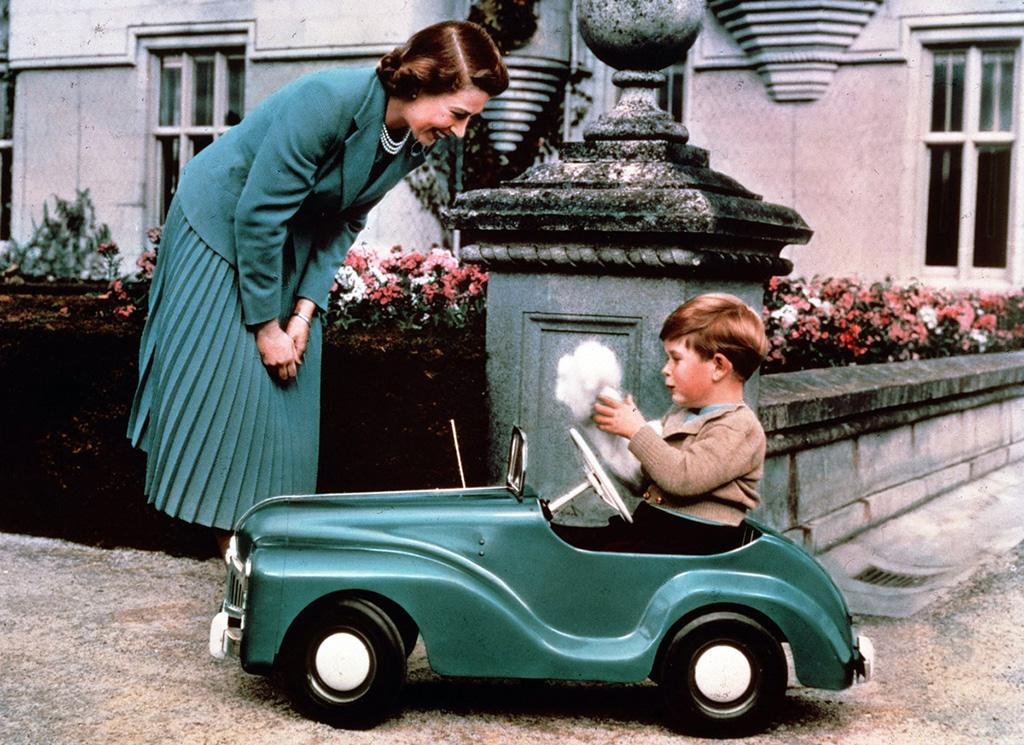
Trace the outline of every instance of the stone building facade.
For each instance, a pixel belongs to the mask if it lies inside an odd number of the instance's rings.
[[[662,99],[691,131],[691,142],[711,150],[714,166],[771,201],[795,207],[816,232],[809,246],[786,249],[798,275],[829,274],[913,278],[940,285],[1007,287],[1024,283],[1024,192],[1021,167],[1023,5],[1017,0],[830,0],[823,2],[710,0],[701,36],[685,62],[673,68]],[[379,0],[371,5],[341,0],[52,0],[8,0],[9,40],[2,66],[13,89],[13,119],[0,136],[0,155],[10,175],[1,184],[0,236],[26,237],[47,198],[89,188],[101,218],[127,253],[141,248],[146,228],[159,223],[179,165],[272,91],[302,73],[330,65],[368,65],[415,29],[442,18],[466,18],[470,0]],[[579,122],[565,122],[563,135],[576,140],[583,126],[612,105],[615,94],[608,71],[593,60],[573,31],[571,0],[536,0],[541,22],[537,40],[514,61],[522,71],[520,101],[532,101],[536,90],[573,71],[581,81],[566,93],[566,111],[587,111]],[[376,211],[363,237],[367,242],[424,246],[441,239],[440,229],[406,188],[394,194]],[[529,116],[529,106],[503,102],[491,112],[513,142],[518,117]]]

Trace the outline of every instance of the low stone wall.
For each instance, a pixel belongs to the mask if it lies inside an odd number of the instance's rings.
[[[948,490],[1024,456],[1024,356],[1024,352],[770,375],[761,378],[759,414],[770,437],[760,517],[819,552]],[[198,554],[213,550],[207,532],[164,517],[146,504],[142,491],[145,459],[125,441],[124,428],[135,384],[139,325],[96,317],[95,299],[69,297],[29,298],[0,294],[0,448],[8,467],[0,494],[0,531],[27,532],[107,545],[126,545]],[[488,411],[482,333],[433,338],[420,334],[361,337],[334,330],[325,344],[320,491],[455,486],[458,474],[447,422],[457,420],[467,481],[486,484]]]
[[[1024,351],[923,361],[816,370],[765,376],[761,379],[759,413],[769,439],[759,518],[782,530],[814,552],[820,552],[936,496],[1024,456]]]

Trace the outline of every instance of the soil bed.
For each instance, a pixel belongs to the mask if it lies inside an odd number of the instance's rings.
[[[137,354],[142,321],[113,314],[114,305],[93,295],[21,293],[0,286],[0,450],[12,466],[0,496],[0,530],[58,537],[100,546],[127,546],[201,557],[211,555],[208,531],[167,518],[147,505],[143,492],[145,457],[128,445],[125,429],[137,376]],[[478,484],[486,482],[486,403],[482,333],[467,331],[442,336],[398,333],[358,334],[331,329],[326,333],[323,374],[319,492],[457,486],[458,474],[448,421],[456,419],[468,482]]]

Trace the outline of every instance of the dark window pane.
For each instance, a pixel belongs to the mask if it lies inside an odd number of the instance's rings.
[[[191,137],[192,157],[199,154],[205,147],[212,143],[213,139],[213,135],[197,135]]]
[[[669,112],[676,121],[682,122],[683,118],[683,90],[684,74],[682,70],[674,71],[669,81],[672,93],[672,107]]]
[[[983,131],[991,131],[993,127],[994,111],[996,76],[997,61],[989,55],[985,55],[982,64],[981,107],[979,129]]]
[[[953,56],[951,63],[951,75],[949,117],[947,131],[961,131],[963,126],[964,85],[965,71],[965,54],[958,53]]]
[[[8,73],[0,77],[0,108],[2,108],[2,114],[0,114],[0,139],[9,139],[13,137],[13,124],[14,102],[15,78],[14,74]]]
[[[937,52],[934,56],[932,93],[932,106],[931,131],[960,131],[962,127],[963,108],[965,53],[959,52]]]
[[[980,131],[1010,131],[1012,126],[1013,86],[1013,53],[1006,51],[985,51],[982,56],[981,103],[979,126]]]
[[[194,78],[193,93],[193,124],[200,126],[213,125],[214,85],[214,61],[212,57],[197,57],[194,61],[193,74]]]
[[[926,248],[926,264],[934,266],[956,266],[958,253],[962,156],[962,146],[931,147]]]
[[[177,67],[163,67],[161,71],[161,79],[159,121],[160,126],[180,126],[180,104],[181,70]]]
[[[179,148],[179,138],[176,136],[159,139],[160,152],[161,206],[160,223],[165,220],[169,206],[177,187],[179,175],[180,159]]]
[[[933,73],[931,131],[946,131],[947,89],[948,55],[942,54],[936,54],[934,60]]]
[[[1008,147],[985,147],[978,150],[978,186],[975,217],[974,252],[974,267],[1005,268],[1006,264],[1011,152]]]
[[[1000,90],[999,95],[1000,107],[999,130],[1004,131],[1011,131],[1013,126],[1014,61],[1012,53],[1005,53],[1001,62]]]
[[[671,68],[665,71],[666,83],[660,87],[658,93],[658,102],[660,107],[669,113],[674,120],[681,122],[683,118],[683,91],[684,71],[680,68]]]
[[[240,122],[244,114],[245,60],[241,57],[232,57],[227,59],[228,77],[228,103],[225,115],[224,125],[231,126]]]
[[[0,152],[0,240],[9,240],[11,236],[11,205],[12,183],[12,150],[4,147]]]

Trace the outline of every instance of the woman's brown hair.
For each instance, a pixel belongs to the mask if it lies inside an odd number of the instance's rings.
[[[403,45],[382,57],[377,67],[377,74],[389,95],[408,100],[420,93],[435,94],[453,93],[471,84],[493,97],[501,93],[508,87],[508,74],[498,49],[485,29],[480,25],[466,21],[445,21],[427,27],[416,33]]]

